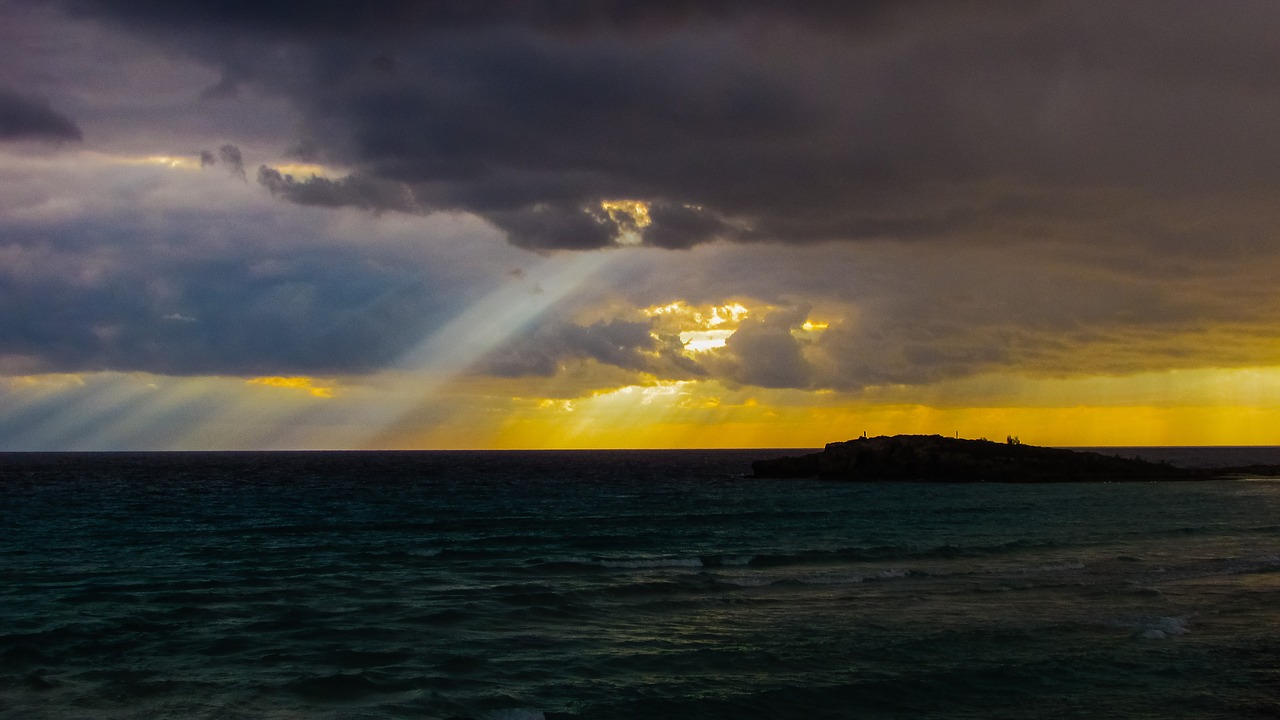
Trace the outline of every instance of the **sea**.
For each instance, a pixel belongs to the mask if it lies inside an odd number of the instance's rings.
[[[789,451],[706,451],[141,453],[0,454],[0,719],[198,718],[558,720],[824,718],[1280,718],[1280,480],[1250,479],[1157,483],[1027,484],[868,483],[751,479],[749,462]],[[1280,461],[1278,448],[1130,448],[1105,451],[1203,467]]]

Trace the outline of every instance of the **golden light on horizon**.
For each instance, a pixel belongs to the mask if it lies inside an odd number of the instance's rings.
[[[1028,378],[1011,375],[990,375],[917,387],[901,386],[858,393],[758,388],[709,379],[665,380],[644,374],[631,383],[600,386],[619,374],[587,374],[576,380],[462,376],[440,388],[438,410],[401,419],[373,441],[363,439],[362,408],[408,392],[420,379],[412,375],[388,374],[339,393],[329,380],[303,376],[225,377],[179,377],[110,373],[9,376],[0,384],[9,407],[37,407],[48,401],[77,408],[63,423],[36,423],[18,434],[34,447],[46,447],[39,438],[62,438],[60,446],[82,449],[132,447],[130,439],[165,438],[155,449],[252,449],[257,441],[272,449],[335,448],[471,449],[816,447],[862,435],[934,434],[998,440],[1013,434],[1029,444],[1052,446],[1280,445],[1280,367],[1151,373],[1124,377]],[[117,415],[127,406],[129,419],[102,433],[99,419]]]
[[[303,376],[268,376],[251,378],[245,381],[249,384],[305,391],[315,397],[328,399],[334,397],[334,388],[329,386],[317,385],[317,379]]]

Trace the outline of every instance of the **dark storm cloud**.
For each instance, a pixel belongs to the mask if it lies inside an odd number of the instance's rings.
[[[336,180],[314,176],[300,180],[269,167],[261,166],[258,172],[258,182],[273,194],[298,204],[326,207],[338,207],[349,206],[372,210],[395,210],[405,212],[413,212],[419,209],[410,190],[402,184],[384,180],[354,175]]]
[[[1065,373],[1250,362],[1265,356],[1246,340],[1190,347],[1196,328],[1236,321],[1249,328],[1273,327],[1278,315],[1251,310],[1275,283],[1249,269],[1273,265],[1280,218],[1273,199],[1280,187],[1280,7],[1270,2],[864,2],[860,3],[708,2],[263,2],[67,0],[77,17],[148,38],[153,56],[191,55],[196,73],[180,75],[195,113],[208,113],[207,134],[183,135],[176,148],[209,147],[200,163],[256,171],[254,192],[279,198],[275,232],[292,232],[298,217],[335,215],[287,205],[412,213],[473,212],[529,250],[588,249],[635,241],[689,252],[667,262],[669,291],[634,305],[750,298],[778,307],[826,303],[832,327],[820,336],[797,329],[805,318],[780,311],[747,321],[724,349],[681,359],[676,338],[655,339],[626,322],[585,326],[552,322],[515,340],[489,360],[489,370],[503,375],[546,374],[568,362],[590,361],[671,378],[707,373],[739,383],[776,387],[853,389],[876,384],[919,383],[1013,367]],[[50,349],[56,367],[137,367],[248,372],[255,352],[277,372],[378,366],[403,348],[389,337],[399,321],[424,329],[410,308],[452,302],[449,294],[415,290],[381,310],[387,338],[362,336],[354,324],[332,339],[356,350],[320,348],[320,317],[373,301],[376,275],[352,253],[307,266],[292,279],[262,280],[248,257],[167,269],[190,303],[164,303],[129,294],[147,287],[143,270],[112,276],[128,290],[114,298],[68,274],[40,288],[15,275],[2,296],[68,302],[64,324],[34,319],[6,339],[9,356]],[[121,92],[118,125],[148,139],[169,120]],[[281,154],[343,172],[302,177],[268,159]],[[610,201],[644,201],[648,215],[610,209]],[[190,333],[189,351],[176,349],[161,333]],[[24,201],[32,214],[67,206]],[[955,247],[979,253],[934,261]],[[148,256],[121,240],[120,256]],[[1212,278],[1219,257],[1236,264]],[[86,128],[102,116],[76,111]]]
[[[1168,209],[1207,191],[1222,195],[1224,214],[1232,214],[1233,194],[1280,189],[1280,44],[1280,11],[1270,2],[889,3],[677,2],[260,2],[78,0],[71,7],[139,29],[222,67],[223,84],[252,86],[289,99],[306,118],[296,143],[314,157],[353,168],[348,179],[290,180],[268,168],[259,179],[281,198],[301,203],[412,211],[461,210],[482,215],[529,248],[592,248],[616,243],[623,229],[599,219],[602,200],[639,199],[653,206],[652,223],[640,233],[647,244],[678,249],[714,239],[799,242],[869,238],[1002,240],[1070,233],[1082,241],[1114,240],[1119,198]]]
[[[580,0],[565,2],[541,0],[502,0],[495,2],[392,0],[372,4],[358,0],[323,0],[272,2],[226,2],[218,0],[72,0],[66,4],[77,12],[105,12],[134,22],[192,26],[217,24],[293,33],[361,33],[370,31],[393,32],[431,28],[472,28],[499,25],[534,27],[542,30],[572,32],[609,30],[646,31],[686,24],[722,22],[736,18],[782,15],[824,22],[866,22],[893,9],[894,5],[921,4],[886,0],[857,0],[796,3],[779,0]]]
[[[275,225],[262,217],[230,217],[220,209],[166,209],[164,224],[155,225],[145,205],[132,214],[123,211],[50,226],[10,223],[0,244],[0,298],[4,298],[3,330],[0,334],[0,360],[24,358],[23,372],[144,371],[175,375],[353,374],[381,370],[484,291],[483,276],[461,263],[422,267],[418,245],[405,254],[372,227],[359,245],[329,240],[324,224],[294,219],[293,228],[308,239],[305,253],[277,237]]]
[[[82,140],[82,132],[75,122],[53,109],[47,101],[37,96],[24,94],[11,89],[0,87],[0,141],[14,140],[77,141]]]

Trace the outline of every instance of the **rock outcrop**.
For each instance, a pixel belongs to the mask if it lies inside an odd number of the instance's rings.
[[[1025,445],[1013,440],[1005,443],[920,435],[900,435],[866,438],[828,444],[822,452],[802,456],[757,461],[752,464],[753,476],[761,478],[788,478],[811,477],[849,481],[950,482],[994,482],[1017,483],[1188,480],[1222,477],[1242,469],[1224,468],[1209,470],[1180,468],[1166,463],[1087,452]],[[1252,468],[1261,475],[1280,474],[1280,467]]]

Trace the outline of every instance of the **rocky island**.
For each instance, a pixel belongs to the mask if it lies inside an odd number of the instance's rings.
[[[759,478],[815,478],[849,481],[943,482],[963,483],[984,482],[1023,483],[1201,480],[1241,476],[1280,476],[1280,466],[1254,466],[1242,468],[1181,468],[1166,463],[1099,453],[1025,445],[1011,437],[1005,442],[951,438],[937,435],[899,435],[872,437],[828,444],[823,451],[802,456],[756,461],[752,463],[753,476]]]

